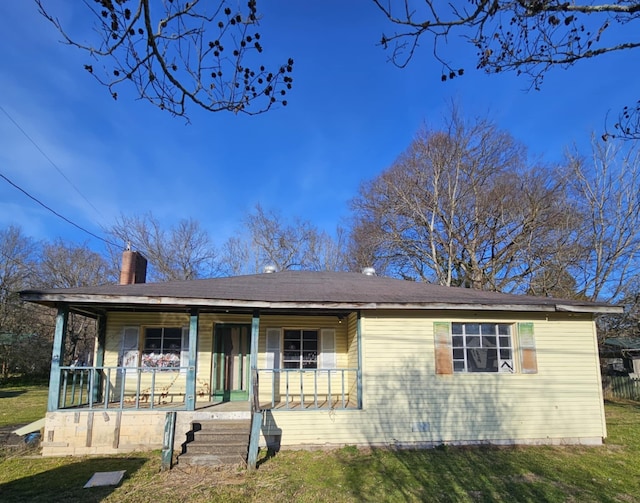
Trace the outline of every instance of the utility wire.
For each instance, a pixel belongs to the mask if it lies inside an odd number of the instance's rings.
[[[58,172],[72,187],[94,210],[100,217],[105,218],[98,209],[88,200],[65,174],[43,150],[27,133],[9,113],[0,105],[0,109],[15,126],[35,147],[43,156]]]
[[[43,207],[55,215],[71,225],[95,238],[100,240],[107,244],[116,247],[120,246],[102,237],[97,235],[72,221],[54,210],[26,191],[13,182],[3,174],[0,172],[0,177],[7,181],[11,185],[20,191],[35,202]]]

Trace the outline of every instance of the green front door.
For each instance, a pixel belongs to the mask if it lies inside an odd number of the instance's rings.
[[[250,344],[251,324],[216,324],[214,334],[213,373],[213,401],[231,401],[248,400],[250,372]]]

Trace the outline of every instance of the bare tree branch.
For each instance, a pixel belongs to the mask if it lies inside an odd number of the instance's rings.
[[[398,27],[398,31],[382,36],[381,45],[391,49],[391,59],[398,67],[405,67],[413,57],[420,40],[429,36],[433,43],[434,56],[442,65],[441,80],[445,81],[463,75],[464,69],[448,59],[442,50],[442,42],[446,43],[450,35],[457,34],[475,47],[477,58],[477,68],[489,73],[512,71],[529,77],[533,88],[540,89],[546,72],[553,67],[567,68],[581,60],[602,56],[609,53],[632,50],[640,47],[640,40],[620,40],[619,28],[640,18],[640,0],[624,0],[609,4],[573,3],[562,0],[473,0],[451,3],[445,3],[432,0],[372,0],[389,21]],[[630,139],[640,139],[640,102],[623,110],[609,135]]]
[[[259,19],[255,0],[249,0],[244,10],[230,0],[201,1],[195,0],[85,0],[84,3],[94,20],[95,42],[82,42],[67,32],[60,21],[44,6],[45,0],[36,0],[40,13],[50,21],[61,34],[65,43],[87,52],[101,67],[92,63],[85,65],[85,69],[108,88],[113,98],[118,99],[117,87],[126,82],[132,84],[141,98],[176,116],[188,118],[188,108],[191,104],[210,112],[228,111],[253,115],[265,112],[277,104],[287,105],[286,96],[292,85],[293,59],[289,60],[276,69],[269,70],[259,63],[259,56],[263,51],[261,36],[258,31]]]

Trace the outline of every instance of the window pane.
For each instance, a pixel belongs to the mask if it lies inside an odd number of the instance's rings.
[[[478,336],[468,336],[466,339],[466,346],[469,347],[480,347],[480,337]]]
[[[493,349],[477,348],[467,349],[467,364],[469,372],[497,372],[497,350]]]
[[[485,347],[496,347],[496,338],[497,337],[493,336],[482,337],[482,346]]]
[[[452,346],[455,347],[463,347],[463,339],[465,339],[461,336],[453,336],[452,339]]]
[[[479,335],[480,333],[480,325],[476,323],[468,323],[470,324],[465,324],[465,333],[468,335]]]
[[[509,349],[500,349],[500,358],[503,360],[510,360],[511,358],[511,350]]]
[[[464,359],[464,349],[460,348],[456,348],[458,349],[453,349],[453,358],[456,359]]]
[[[507,337],[501,336],[500,338],[499,336],[499,341],[500,347],[504,348],[507,347],[511,347],[510,338],[511,337]]]
[[[496,328],[495,324],[488,324],[486,323],[481,325],[481,330],[482,334],[487,335],[492,335],[496,333]]]
[[[453,368],[454,372],[464,372],[465,370],[464,361],[454,361],[453,364]]]
[[[501,335],[510,335],[510,325],[508,324],[499,324],[498,327],[498,334]]]
[[[463,332],[463,324],[461,323],[452,323],[452,334],[457,335],[462,334]]]

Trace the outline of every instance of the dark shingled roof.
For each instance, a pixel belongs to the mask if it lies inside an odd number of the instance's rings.
[[[144,304],[245,307],[288,308],[364,308],[481,309],[541,311],[620,312],[620,308],[602,303],[505,294],[407,281],[392,278],[344,272],[283,271],[274,273],[185,281],[123,285],[110,285],[61,289],[28,290],[20,293],[24,300],[52,305],[57,302],[96,304],[140,305]]]

